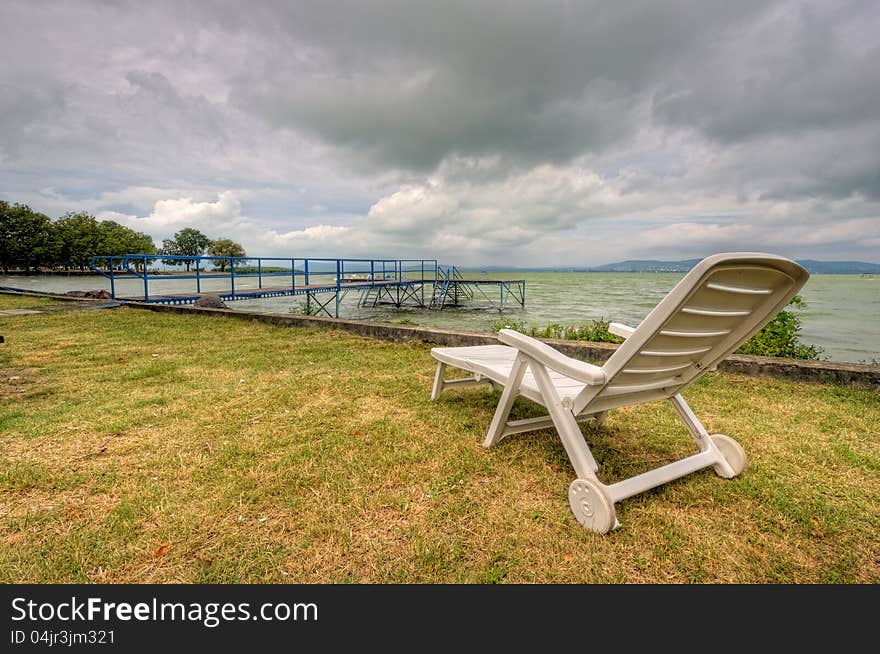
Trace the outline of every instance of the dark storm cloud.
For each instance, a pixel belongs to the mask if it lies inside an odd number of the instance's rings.
[[[677,70],[660,84],[659,96],[669,96],[657,102],[657,115],[675,124],[698,128],[707,135],[724,142],[736,142],[758,137],[793,134],[850,127],[863,123],[877,123],[880,100],[880,85],[877,81],[877,62],[880,57],[880,48],[876,36],[880,30],[880,15],[875,4],[861,6],[875,11],[848,13],[835,3],[816,3],[812,5],[794,4],[771,11],[753,26],[725,41],[712,44],[712,49],[693,61],[683,60]]]
[[[760,19],[723,41],[716,41],[699,56],[685,59],[658,83],[653,113],[659,124],[696,132],[718,144],[718,149],[742,147],[754,155],[766,184],[765,197],[796,198],[808,193],[842,198],[857,192],[875,198],[880,197],[880,85],[876,71],[880,53],[880,6],[875,3],[788,3],[769,9]],[[776,170],[766,170],[767,159],[777,161]]]
[[[91,2],[52,4],[7,0],[0,13],[0,196],[58,215],[71,208],[106,213],[162,237],[186,223],[221,229],[264,253],[378,254],[418,250],[477,263],[500,261],[593,263],[661,251],[670,256],[728,247],[754,248],[769,244],[788,254],[821,258],[874,258],[880,239],[880,87],[875,70],[880,53],[880,5],[872,1],[513,2],[437,1]]]
[[[787,199],[810,192],[842,197],[858,192],[877,198],[880,156],[852,160],[853,145],[880,146],[880,84],[873,82],[879,53],[880,11],[869,3],[533,3],[445,3],[441,12],[435,2],[369,3],[322,2],[268,5],[249,19],[217,19],[227,30],[282,36],[249,52],[245,73],[233,80],[230,97],[236,105],[275,126],[300,130],[348,151],[351,164],[429,171],[450,155],[500,158],[501,163],[518,167],[569,161],[583,155],[608,155],[617,147],[626,147],[641,130],[691,130],[728,148],[743,145],[751,156],[777,158],[787,151],[789,162],[746,186],[746,192]],[[834,158],[833,170],[815,171],[819,148]]]
[[[247,71],[234,81],[231,98],[239,106],[264,117],[272,125],[304,130],[388,165],[429,170],[449,155],[502,155],[523,163],[567,160],[621,142],[641,128],[642,112],[658,77],[703,40],[748,20],[763,3],[706,2],[661,4],[653,2],[631,4],[536,2],[454,3],[419,2],[373,3],[279,3],[279,11],[261,11],[241,24],[218,19],[226,28],[284,35],[279,39],[249,52]]]

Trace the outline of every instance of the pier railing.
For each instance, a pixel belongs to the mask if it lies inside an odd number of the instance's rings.
[[[338,317],[341,303],[353,290],[359,307],[387,305],[442,309],[477,299],[477,295],[499,311],[512,302],[525,307],[525,280],[467,279],[455,266],[442,266],[434,259],[331,258],[203,256],[152,254],[129,254],[122,256],[94,256],[89,267],[109,280],[112,298],[121,300],[169,304],[190,304],[210,296],[226,301],[301,295],[305,301],[304,309]],[[125,293],[120,293],[120,281],[127,280]],[[498,287],[498,295],[492,298],[490,286]]]
[[[436,259],[408,259],[314,258],[201,256],[146,254],[129,254],[124,256],[96,256],[91,259],[90,269],[110,280],[111,294],[116,297],[116,282],[122,277],[139,279],[142,284],[144,301],[151,302],[150,283],[188,280],[193,281],[195,294],[203,293],[203,283],[209,280],[228,280],[229,295],[236,296],[238,291],[258,291],[264,288],[264,283],[281,283],[292,291],[338,291],[344,288],[375,286],[390,283],[434,283],[441,273]],[[256,280],[256,289],[249,282],[245,290],[241,280]],[[169,295],[162,295],[162,302],[169,301]],[[187,293],[180,298],[189,298],[193,294]]]

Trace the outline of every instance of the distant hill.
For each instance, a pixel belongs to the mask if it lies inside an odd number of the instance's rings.
[[[880,264],[852,261],[832,261],[798,260],[798,263],[807,269],[809,273],[818,274],[880,274]]]
[[[691,260],[673,261],[645,260],[631,260],[592,267],[587,270],[595,272],[687,272],[698,263],[701,259],[689,259]]]
[[[698,263],[700,259],[677,261],[637,260],[632,260],[592,267],[587,270],[595,272],[687,272]],[[832,261],[798,260],[796,261],[812,274],[880,274],[880,264],[854,261]]]
[[[479,267],[459,266],[460,270],[487,272],[504,271],[581,272],[621,272],[686,273],[698,263],[701,259],[690,259],[678,261],[640,260],[630,260],[591,267],[585,266],[565,266],[520,268],[508,266],[489,266]],[[880,264],[854,261],[834,261],[796,260],[799,264],[803,266],[812,274],[873,274],[880,275]]]

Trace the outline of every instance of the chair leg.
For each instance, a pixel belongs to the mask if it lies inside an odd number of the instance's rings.
[[[570,408],[563,405],[544,366],[529,362],[546,406],[570,460],[579,478],[597,480],[596,476],[598,466],[588,447],[575,417]]]
[[[669,399],[679,416],[685,424],[702,452],[711,452],[717,456],[718,461],[712,467],[718,475],[725,478],[734,478],[746,467],[746,455],[741,446],[733,439],[728,436],[721,434],[710,435],[681,395],[677,394]]]
[[[530,362],[531,367],[544,401],[565,449],[577,475],[569,488],[569,502],[571,510],[580,524],[586,528],[598,533],[604,534],[619,525],[612,497],[607,488],[597,477],[598,466],[588,447],[572,410],[561,401],[545,368],[538,364]]]
[[[524,356],[518,353],[501,396],[486,437],[483,443],[483,447],[490,448],[502,438],[511,409],[516,398],[526,369],[526,362]]]
[[[438,363],[435,375],[431,396],[431,400],[433,401],[437,400],[444,387],[443,378],[446,364],[438,361]]]

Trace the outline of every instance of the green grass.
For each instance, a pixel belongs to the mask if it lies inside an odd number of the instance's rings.
[[[67,301],[50,298],[25,295],[17,295],[5,293],[0,293],[0,310],[28,308],[38,308],[50,306],[56,306]]]
[[[705,470],[617,505],[621,528],[604,537],[584,531],[570,515],[565,493],[574,475],[558,439],[549,431],[511,437],[489,452],[480,446],[499,396],[485,387],[450,391],[437,402],[428,401],[434,367],[427,346],[366,340],[346,333],[272,326],[231,319],[119,309],[0,317],[7,343],[0,345],[0,582],[588,582],[688,582],[877,583],[880,579],[880,397],[876,392],[721,374],[707,376],[686,395],[709,429],[736,437],[750,456],[750,465],[738,479],[724,480]],[[604,480],[611,482],[690,451],[690,441],[669,406],[656,404],[613,411],[602,430],[586,429]],[[514,407],[514,418],[539,415],[539,408],[521,399]]]

